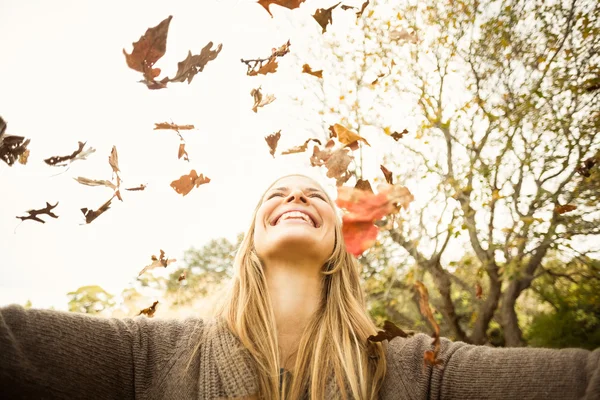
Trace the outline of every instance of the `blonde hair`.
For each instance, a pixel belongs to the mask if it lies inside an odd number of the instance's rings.
[[[376,399],[386,371],[385,350],[381,344],[368,342],[367,338],[376,332],[376,328],[366,310],[363,291],[360,285],[359,264],[347,251],[342,236],[341,221],[338,217],[335,228],[335,243],[333,252],[323,267],[322,293],[319,306],[302,334],[292,376],[285,375],[281,393],[279,388],[281,362],[273,310],[262,265],[255,251],[253,242],[256,214],[262,203],[263,194],[254,212],[251,225],[241,244],[234,261],[234,276],[228,293],[217,312],[217,317],[223,319],[232,333],[239,338],[242,344],[249,352],[256,364],[258,375],[259,398],[270,399],[297,399],[302,398],[325,399],[328,385],[336,385],[341,398]],[[328,203],[335,209],[333,201],[327,196]]]

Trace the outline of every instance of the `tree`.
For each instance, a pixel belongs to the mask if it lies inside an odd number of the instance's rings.
[[[88,286],[83,286],[74,291],[67,294],[70,299],[68,305],[70,312],[77,312],[91,314],[98,314],[109,310],[115,306],[115,303],[113,299],[114,296],[107,292],[99,286],[95,285]]]
[[[335,31],[335,25],[320,39],[326,54],[321,60],[324,80],[306,83],[314,95],[305,102],[319,105],[321,118],[316,125],[340,122],[369,139],[409,127],[410,134],[399,140],[386,160],[395,162],[396,179],[419,192],[409,214],[396,217],[393,227],[385,234],[429,278],[439,294],[439,308],[455,339],[482,345],[489,340],[487,331],[495,318],[501,326],[507,346],[524,345],[516,311],[517,299],[538,279],[548,274],[548,260],[558,258],[563,264],[576,257],[590,263],[598,253],[599,217],[598,195],[600,186],[599,90],[589,90],[590,82],[597,78],[600,53],[600,6],[595,1],[550,2],[525,0],[495,1],[462,0],[449,2],[417,1],[399,3],[371,1],[350,32]],[[358,178],[373,177],[380,154],[362,145],[357,155],[355,172]],[[469,271],[481,275],[482,294],[455,272],[463,252],[475,256]],[[476,311],[467,316],[453,295],[454,287],[464,291]],[[384,136],[387,148],[396,142]],[[335,71],[336,78],[329,77],[326,70]]]

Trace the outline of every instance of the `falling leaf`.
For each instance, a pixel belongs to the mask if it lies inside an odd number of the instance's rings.
[[[252,109],[256,114],[259,107],[263,107],[271,103],[276,99],[273,95],[269,94],[263,97],[262,92],[261,94],[260,87],[256,89],[252,89],[251,93],[250,93],[254,98],[254,104],[252,108]]]
[[[160,73],[160,69],[152,67],[159,59],[163,57],[166,51],[167,38],[169,26],[172,16],[170,16],[154,27],[148,28],[145,34],[141,36],[139,40],[133,44],[133,52],[129,54],[123,49],[127,64],[131,68],[144,74],[144,82],[150,89],[158,89],[166,86],[166,79],[162,82],[156,82],[155,79]]]
[[[302,145],[296,146],[282,152],[281,154],[284,155],[299,153],[307,151],[308,145],[311,141],[317,142],[320,146],[321,143],[319,139],[310,138],[305,141]]]
[[[482,299],[483,295],[483,289],[480,283],[478,281],[476,284],[476,298],[478,299]]]
[[[405,338],[412,336],[410,334],[405,332],[387,319],[384,323],[383,330],[378,332],[377,335],[372,335],[368,337],[368,340],[372,342],[381,342],[385,340],[390,341],[396,337],[400,337]]]
[[[185,130],[191,130],[195,129],[195,125],[178,125],[173,123],[163,122],[161,123],[155,123],[155,127],[154,130],[159,130],[168,129],[176,131]]]
[[[116,146],[113,146],[111,152],[111,153],[108,159],[111,167],[114,173],[118,173],[120,172],[118,164],[118,156]]]
[[[165,253],[161,248],[160,252],[160,256],[158,258],[154,255],[151,256],[152,263],[148,265],[147,265],[139,272],[138,276],[140,276],[144,273],[148,271],[159,267],[163,267],[165,268],[169,265],[177,261],[176,259],[169,259],[165,257]]]
[[[358,141],[363,141],[366,145],[370,146],[366,139],[357,134],[353,132],[341,125],[337,123],[329,127],[332,137],[337,137],[340,142],[345,145],[349,146]]]
[[[582,165],[580,165],[576,168],[576,172],[581,175],[588,178],[591,176],[591,170],[598,162],[598,161],[595,157],[591,157],[583,161]]]
[[[50,157],[44,160],[45,163],[52,166],[63,166],[67,164],[76,160],[86,159],[87,155],[91,154],[91,153],[95,152],[95,149],[91,148],[82,153],[86,142],[78,142],[78,149],[69,155],[63,156],[56,156]]]
[[[184,160],[189,162],[189,157],[187,152],[185,149],[185,143],[180,143],[178,151],[178,159],[184,158]]]
[[[191,51],[188,51],[188,55],[186,59],[178,63],[178,69],[176,75],[172,78],[167,79],[170,82],[185,82],[187,79],[188,85],[192,81],[195,75],[202,71],[208,62],[215,59],[222,49],[222,44],[218,45],[215,50],[211,50],[213,43],[211,40],[202,50],[199,55],[192,55]]]
[[[111,202],[115,196],[114,194],[111,198],[96,210],[91,210],[86,208],[82,208],[81,210],[84,215],[86,220],[86,224],[88,224],[95,220],[95,219],[106,211],[110,208]]]
[[[434,347],[433,351],[429,350],[424,352],[424,366],[428,364],[433,366],[442,364],[442,360],[437,359],[440,348],[440,328],[435,319],[429,304],[429,298],[427,289],[423,283],[417,280],[414,285],[419,295],[419,306],[421,314],[428,320],[434,330],[432,337],[434,338],[432,344]]]
[[[144,314],[151,318],[153,317],[156,311],[156,307],[158,303],[159,305],[159,301],[155,301],[150,307],[142,309],[139,313],[138,316]]]
[[[399,141],[397,140],[402,139],[403,136],[409,133],[407,129],[405,129],[401,132],[396,132],[395,130],[393,133],[389,127],[385,127],[384,130],[385,134],[389,135],[390,136],[396,141]]]
[[[374,244],[379,230],[373,223],[396,211],[398,206],[407,207],[414,198],[408,189],[400,185],[379,184],[378,189],[378,194],[350,187],[338,187],[338,196],[335,203],[347,212],[342,217],[343,224],[342,228],[344,239],[349,252],[357,257]]]
[[[271,134],[265,137],[265,141],[266,141],[268,145],[270,150],[270,154],[274,157],[278,142],[281,136],[281,130],[279,130],[279,131],[273,134]]]
[[[367,6],[369,5],[370,1],[371,0],[367,0],[362,4],[361,9],[356,13],[357,17],[361,17]]]
[[[405,41],[413,43],[417,43],[419,41],[418,40],[417,36],[413,33],[408,32],[405,28],[400,30],[394,30],[390,32],[389,36],[391,40],[398,41]]]
[[[267,63],[261,66],[256,70],[252,70],[247,74],[250,76],[255,76],[259,74],[265,75],[269,73],[275,73],[277,69],[278,64],[277,63],[276,58],[270,58]]]
[[[24,217],[22,216],[15,217],[23,221],[27,220],[31,220],[36,221],[42,223],[46,222],[37,216],[40,215],[47,215],[55,219],[59,217],[51,211],[59,204],[58,202],[54,205],[49,204],[51,203],[46,202],[46,208],[40,209],[30,210],[26,211],[29,215]]]
[[[19,154],[18,162],[23,165],[26,165],[30,154],[30,150],[28,149],[26,149],[20,156]]]
[[[574,205],[568,204],[565,205],[557,205],[554,210],[556,213],[561,214],[561,215],[574,210],[578,208]]]
[[[6,135],[5,134],[7,128],[7,124],[0,116],[0,159],[4,161],[7,165],[12,166],[21,156],[24,153],[28,150],[27,147],[31,140],[20,136]]]
[[[380,168],[382,172],[384,175],[385,179],[388,184],[393,184],[393,176],[392,172],[388,170],[385,166],[381,165],[380,164]]]
[[[170,185],[178,194],[187,195],[194,187],[198,187],[203,184],[209,183],[210,179],[208,177],[204,177],[202,173],[198,176],[196,171],[193,168],[188,175],[183,175],[177,180],[172,181]]]
[[[147,186],[144,184],[142,184],[137,187],[131,188],[127,188],[124,190],[131,191],[144,191]]]
[[[109,181],[105,180],[95,180],[83,177],[78,177],[74,179],[81,184],[89,186],[105,186],[115,190],[117,189],[117,186],[113,183]]]
[[[372,187],[371,186],[368,180],[358,179],[354,187],[356,189],[367,191],[373,193]]]
[[[277,57],[282,57],[290,52],[289,48],[291,44],[289,40],[278,48],[273,48],[270,56],[265,58],[251,59],[246,60],[241,58],[242,63],[246,64],[247,68],[247,76],[255,76],[259,74],[265,75],[269,73],[275,73],[278,65],[276,61]]]
[[[322,74],[323,72],[322,70],[314,71],[312,69],[308,64],[305,64],[304,63],[302,72],[305,73],[312,75],[318,78],[323,78]]]
[[[333,6],[327,9],[317,9],[313,17],[319,24],[322,28],[322,33],[326,32],[327,25],[332,23],[332,11],[341,3],[338,3]]]
[[[186,271],[183,271],[178,278],[178,282],[180,282],[186,279]]]
[[[270,5],[274,4],[290,9],[290,10],[298,8],[305,0],[258,0],[257,3],[264,7],[271,17],[274,17],[269,9]]]

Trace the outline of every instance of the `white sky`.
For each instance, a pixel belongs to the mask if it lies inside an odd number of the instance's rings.
[[[303,94],[293,57],[281,58],[277,74],[249,78],[240,58],[264,57],[290,38],[293,51],[301,55],[313,45],[307,38],[321,29],[309,15],[326,2],[307,1],[298,11],[272,6],[273,20],[256,2],[239,0],[93,2],[60,0],[51,2],[11,0],[0,4],[0,47],[3,51],[0,66],[0,114],[8,123],[7,133],[31,138],[29,164],[0,165],[0,305],[32,301],[34,306],[66,309],[67,293],[83,285],[98,284],[112,294],[119,294],[161,248],[170,256],[181,259],[184,251],[218,237],[234,238],[237,233],[246,229],[252,211],[264,188],[279,176],[294,171],[323,177],[325,172],[308,166],[308,154],[272,158],[263,137],[282,128],[279,150],[302,143],[308,137],[294,104],[290,99]],[[189,49],[196,55],[207,42],[223,43],[223,51],[190,83],[173,83],[165,90],[151,91],[138,81],[142,75],[128,68],[121,49],[131,52],[133,43],[150,27],[154,26],[172,14],[166,54],[156,65],[167,75],[174,76],[178,62],[185,58]],[[73,178],[111,179],[111,171],[107,159],[113,145],[117,146],[124,187],[149,184],[145,192],[123,192],[124,202],[113,201],[113,207],[87,226],[79,208],[96,209],[112,195],[110,188],[81,186]],[[50,156],[71,154],[81,140],[98,150],[86,160],[73,163],[69,170],[47,166],[42,160]],[[182,198],[168,184],[193,168],[213,180]],[[153,131],[154,123],[163,121],[195,125],[198,130],[183,133],[191,163],[176,159],[179,140],[173,131]],[[60,219],[46,218],[47,224],[15,219],[27,210],[44,207],[46,202],[61,202],[55,210]],[[254,114],[249,90],[260,85],[279,99]]]

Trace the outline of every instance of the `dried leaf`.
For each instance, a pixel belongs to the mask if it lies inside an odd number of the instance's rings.
[[[139,313],[138,316],[144,314],[151,318],[153,317],[156,311],[156,307],[158,303],[159,305],[159,301],[155,301],[150,307],[142,309]]]
[[[116,146],[113,146],[111,152],[111,153],[108,159],[113,172],[118,174],[120,172],[118,164],[118,156]]]
[[[254,104],[252,108],[252,109],[256,114],[259,107],[263,107],[271,103],[276,99],[273,95],[269,94],[263,97],[262,92],[261,94],[260,87],[256,89],[252,89],[251,93],[250,93],[254,98]]]
[[[265,140],[269,146],[270,152],[274,159],[274,154],[275,154],[278,142],[281,136],[281,130],[279,130],[279,131],[273,134],[271,134],[265,137]]]
[[[403,136],[409,133],[407,129],[405,129],[401,132],[396,132],[398,131],[391,132],[391,129],[388,127],[387,126],[384,130],[385,133],[390,136],[396,141],[399,141],[397,140],[402,139]]]
[[[354,187],[356,189],[367,191],[371,193],[373,193],[373,191],[369,181],[368,180],[358,179]]]
[[[178,278],[178,282],[182,282],[181,281],[186,279],[186,271],[183,271]]]
[[[172,16],[169,16],[158,25],[147,29],[137,42],[133,43],[133,51],[129,55],[124,48],[123,53],[126,58],[127,65],[131,68],[144,74],[144,78],[143,82],[151,89],[158,89],[166,87],[166,79],[161,82],[156,82],[155,79],[160,73],[160,68],[153,69],[153,65],[165,54],[169,26]]]
[[[380,168],[382,172],[384,175],[385,179],[388,184],[393,184],[393,176],[392,172],[388,170],[385,166],[381,165],[380,164]]]
[[[105,186],[115,190],[117,189],[117,186],[113,183],[109,181],[105,180],[95,180],[83,177],[76,177],[78,178],[74,178],[78,183],[89,186]]]
[[[176,259],[169,259],[165,257],[165,253],[161,248],[160,252],[160,256],[158,258],[154,255],[151,256],[152,263],[146,266],[139,272],[138,276],[140,276],[144,273],[148,271],[159,267],[163,267],[165,268],[169,265],[177,261]]]
[[[95,219],[106,211],[110,208],[111,202],[115,196],[114,194],[111,198],[96,210],[91,210],[86,208],[82,208],[81,210],[84,215],[86,220],[86,224],[88,224],[95,220]]]
[[[215,50],[211,50],[213,43],[211,40],[202,50],[199,55],[192,55],[190,50],[186,59],[178,63],[178,70],[176,74],[173,78],[169,78],[168,82],[185,82],[187,79],[188,85],[192,81],[194,76],[200,72],[202,72],[207,63],[217,57],[222,48],[222,44],[218,45]]]
[[[308,144],[312,141],[316,142],[320,145],[321,144],[320,140],[312,138],[310,138],[305,141],[302,145],[296,146],[282,152],[281,154],[284,155],[299,153],[304,152],[307,150]]]
[[[289,48],[291,44],[289,40],[278,48],[273,48],[270,56],[265,58],[251,59],[246,60],[241,58],[242,63],[246,64],[247,68],[247,76],[255,76],[259,74],[265,75],[269,73],[275,73],[278,65],[276,61],[277,57],[282,57],[290,52]]]
[[[54,205],[49,204],[51,203],[46,202],[46,207],[41,209],[37,209],[25,211],[30,215],[24,217],[22,216],[15,217],[23,221],[27,220],[31,220],[36,221],[41,223],[45,223],[45,221],[39,218],[38,215],[47,215],[55,219],[59,217],[51,211],[59,204],[58,202]]]
[[[181,130],[191,130],[195,129],[195,125],[178,125],[173,123],[163,122],[161,123],[155,123],[155,127],[154,130],[170,129],[171,130],[178,132]]]
[[[184,158],[184,160],[189,162],[189,157],[187,152],[185,149],[185,143],[180,143],[178,151],[178,159]]]
[[[63,166],[69,164],[64,162],[66,161],[73,162],[79,154],[82,152],[86,142],[78,142],[78,149],[69,155],[63,156],[53,156],[48,158],[44,160],[45,163],[52,166]]]
[[[144,184],[142,184],[137,187],[131,188],[127,188],[124,190],[131,191],[144,191],[147,186]]]
[[[483,289],[480,283],[478,281],[476,284],[476,298],[478,299],[482,299],[483,295]]]
[[[261,66],[256,70],[252,70],[247,73],[247,75],[251,76],[255,76],[259,74],[265,75],[269,73],[275,73],[277,69],[278,64],[277,63],[276,58],[270,58],[267,63]]]
[[[357,17],[361,17],[367,6],[369,5],[370,1],[371,0],[366,0],[362,5],[360,10],[356,13]]]
[[[264,7],[271,17],[274,17],[269,9],[269,8],[271,4],[275,4],[292,10],[297,8],[306,0],[258,0],[257,3]]]
[[[582,162],[583,163],[576,168],[576,172],[581,175],[587,178],[591,177],[591,169],[598,163],[598,159],[595,157],[591,157]]]
[[[335,124],[332,126],[330,126],[331,137],[337,137],[340,142],[345,145],[349,146],[358,141],[363,141],[366,145],[370,146],[370,144],[362,137],[339,124]]]
[[[0,159],[4,161],[7,165],[11,166],[28,150],[27,147],[31,140],[20,136],[6,135],[5,134],[7,128],[7,124],[0,116]]]
[[[385,340],[390,341],[396,337],[406,338],[412,335],[405,332],[387,319],[384,323],[383,330],[378,332],[377,335],[372,335],[368,337],[368,341],[375,342],[381,342]]]
[[[409,32],[405,29],[400,29],[402,30],[394,30],[389,33],[390,40],[401,41],[405,41],[413,43],[417,43],[418,41],[416,34]]]
[[[172,181],[170,185],[178,194],[187,195],[194,187],[198,187],[203,184],[209,183],[210,179],[208,177],[204,177],[202,173],[198,176],[196,171],[192,169],[190,174],[181,176],[178,180]]]
[[[332,11],[341,3],[338,3],[333,6],[327,9],[317,9],[313,17],[319,24],[322,28],[322,33],[326,32],[327,25],[332,23]]]
[[[314,76],[318,78],[323,78],[322,74],[323,72],[322,70],[314,71],[312,69],[308,64],[304,64],[303,67],[302,73],[306,73]]]
[[[349,252],[357,257],[374,244],[378,233],[378,229],[374,222],[396,211],[399,205],[406,208],[414,198],[408,189],[402,186],[397,185],[379,184],[378,189],[378,194],[350,187],[338,187],[338,196],[335,203],[347,212],[342,217],[343,224],[342,229],[345,242]]]
[[[30,154],[30,150],[28,149],[26,149],[20,156],[19,154],[18,162],[23,165],[26,165]]]
[[[428,364],[433,366],[442,364],[442,360],[437,359],[440,348],[440,328],[435,319],[432,311],[429,305],[429,298],[427,289],[423,283],[417,280],[414,285],[419,295],[419,305],[421,314],[428,320],[434,330],[432,336],[434,339],[432,343],[434,347],[434,351],[424,351],[424,367]]]
[[[574,210],[578,207],[570,204],[565,204],[567,205],[557,205],[554,210],[556,213],[561,214],[561,215]]]
[[[340,186],[346,182],[351,176],[351,175],[347,170],[352,158],[348,153],[346,149],[342,148],[333,152],[326,162],[325,165],[327,169],[327,177],[336,179],[336,185]]]

